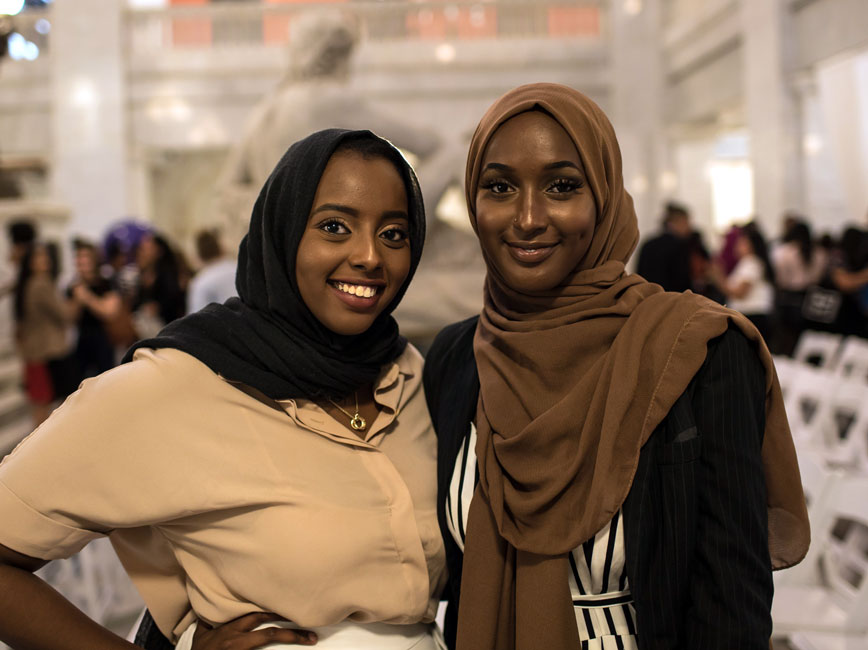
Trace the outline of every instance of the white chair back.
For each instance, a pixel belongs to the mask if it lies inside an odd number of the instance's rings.
[[[828,403],[818,408],[818,424],[821,434],[819,440],[821,452],[825,458],[827,463],[857,472],[868,472],[868,383],[847,379],[841,379],[834,382],[834,390],[824,398]]]
[[[868,340],[854,336],[849,336],[842,343],[836,366],[836,371],[840,376],[865,383],[868,383]]]
[[[849,475],[838,480],[829,494],[827,505],[828,516],[824,517],[819,529],[813,532],[820,551],[820,567],[831,594],[847,614],[846,630],[856,632],[868,632],[868,542],[868,476]]]
[[[822,425],[829,421],[828,411],[837,383],[837,377],[830,372],[811,365],[799,364],[789,377],[785,400],[785,408],[797,450],[811,449],[820,444],[822,437]]]
[[[773,355],[773,361],[783,395],[786,398],[789,387],[791,384],[801,365],[788,356],[780,355]]]
[[[837,355],[843,336],[836,334],[809,330],[802,333],[796,346],[793,357],[797,361],[814,365],[827,369],[833,369],[837,361]]]
[[[840,470],[829,468],[820,454],[811,449],[798,451],[799,468],[812,532],[820,529],[826,525],[825,518],[827,517],[829,496],[834,492],[836,482],[844,475]],[[785,585],[797,584],[818,586],[822,583],[818,560],[820,548],[816,543],[812,543],[804,560],[792,568],[774,573],[774,577],[776,588]]]

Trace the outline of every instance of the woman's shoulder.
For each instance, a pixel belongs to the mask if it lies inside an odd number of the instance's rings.
[[[766,371],[762,362],[757,342],[750,339],[737,325],[730,323],[727,329],[720,335],[708,341],[706,359],[694,377],[693,384],[704,389],[711,389],[718,392],[732,390],[739,386],[743,389],[750,387],[751,392],[765,394]]]
[[[437,363],[448,357],[457,355],[466,356],[469,350],[472,355],[472,344],[479,317],[476,315],[467,319],[449,325],[442,329],[435,338],[426,356],[426,363]]]
[[[31,296],[40,295],[53,295],[57,290],[55,283],[50,277],[39,275],[35,275],[28,279],[25,288],[27,294]]]
[[[132,360],[85,382],[93,385],[103,397],[111,392],[134,399],[139,406],[158,399],[161,404],[174,400],[188,401],[201,394],[213,394],[215,386],[227,383],[202,362],[190,354],[174,348],[139,348],[135,352]]]
[[[438,406],[444,401],[444,395],[450,396],[445,401],[455,406],[457,400],[462,400],[473,394],[474,386],[478,387],[478,378],[473,350],[473,342],[478,316],[447,326],[436,337],[426,356],[423,374],[423,381],[430,411],[437,425]]]
[[[756,344],[752,342],[738,326],[731,323],[726,331],[722,334],[708,342],[708,357],[722,355],[734,358],[738,360],[756,357],[758,359]]]

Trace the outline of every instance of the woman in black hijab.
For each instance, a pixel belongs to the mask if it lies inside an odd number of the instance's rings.
[[[0,515],[7,533],[0,532],[0,640],[43,647],[131,648],[74,610],[29,572],[100,534],[108,534],[151,611],[136,640],[146,648],[176,647],[257,647],[277,643],[312,645],[318,636],[291,629],[253,630],[275,614],[317,631],[321,648],[438,648],[431,625],[443,579],[443,552],[435,518],[435,442],[421,388],[421,356],[400,335],[392,314],[418,266],[426,227],[422,199],[414,173],[396,149],[368,131],[321,130],[290,147],[275,168],[254,205],[249,232],[240,246],[236,283],[239,296],[169,324],[157,337],[137,343],[124,357],[127,364],[86,383],[24,448],[0,465],[0,484],[18,497],[8,505],[0,493]],[[69,429],[85,432],[78,444],[96,454],[134,435],[144,457],[131,459],[109,456],[84,463],[75,455],[54,463]],[[44,465],[55,473],[48,506],[28,498],[29,483]],[[98,411],[128,413],[120,403],[128,399],[139,407],[103,435]],[[44,528],[30,534],[33,511]],[[64,484],[68,474],[80,482],[74,490]],[[108,501],[112,516],[102,516],[102,501]],[[7,603],[8,593],[29,594]]]

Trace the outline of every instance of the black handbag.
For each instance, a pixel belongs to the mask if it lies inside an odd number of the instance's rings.
[[[802,315],[806,320],[824,324],[831,324],[837,319],[840,309],[842,301],[842,296],[841,292],[835,289],[828,288],[817,285],[812,285],[807,290],[802,305]]]

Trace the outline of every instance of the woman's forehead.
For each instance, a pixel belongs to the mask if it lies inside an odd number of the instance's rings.
[[[494,131],[486,144],[480,163],[483,169],[487,164],[512,160],[526,162],[531,158],[541,163],[554,165],[560,162],[570,162],[582,169],[582,157],[576,144],[566,129],[553,117],[544,111],[534,110],[517,114],[505,120]]]

